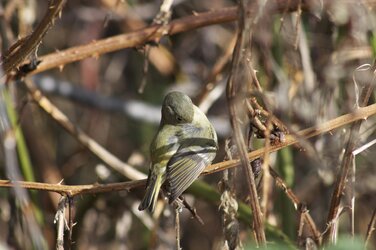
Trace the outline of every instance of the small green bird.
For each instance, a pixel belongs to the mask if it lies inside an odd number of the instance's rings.
[[[192,103],[191,99],[186,95],[180,92],[170,92],[165,98],[162,107],[162,116],[159,129],[150,146],[151,164],[147,181],[145,195],[138,209],[144,211],[147,207],[152,212],[154,209],[162,185],[166,195],[169,199],[169,204],[174,201],[187,189],[200,174],[212,161],[215,157],[218,146],[216,133],[212,125],[202,111]]]

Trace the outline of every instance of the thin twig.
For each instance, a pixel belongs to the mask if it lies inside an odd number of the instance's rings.
[[[35,70],[29,73],[31,74],[35,74],[49,69],[58,67],[61,68],[65,65],[77,61],[90,57],[97,57],[103,54],[123,49],[136,47],[144,44],[149,41],[153,41],[159,35],[157,31],[162,25],[153,25],[140,30],[92,42],[88,44],[74,47],[47,55],[39,58],[41,62]],[[238,16],[238,10],[235,6],[229,8],[225,8],[192,15],[171,21],[165,28],[168,32],[167,36],[179,33],[186,32],[190,30],[215,24],[224,23],[236,20]],[[280,13],[285,10],[288,11],[295,11],[297,8],[300,0],[271,0],[266,4],[270,14],[276,13]]]
[[[270,146],[270,142],[271,128],[272,127],[270,118],[268,119],[266,123],[265,139],[264,142],[265,152],[263,156],[263,161],[262,168],[263,172],[262,187],[262,194],[261,207],[264,217],[267,218],[267,212],[269,192],[269,188],[270,182],[269,184],[270,179],[269,162],[270,151],[269,150]]]
[[[198,214],[196,208],[192,207],[186,200],[183,195],[178,198],[181,199],[184,206],[191,214],[193,218],[197,220],[201,225],[204,225],[204,221],[203,220]]]
[[[285,183],[283,180],[273,168],[269,167],[269,170],[270,174],[274,179],[276,183],[286,194],[293,204],[295,209],[300,212],[302,209],[302,205],[303,205],[298,198],[293,192]],[[308,210],[305,208],[303,213],[299,214],[305,219],[305,221],[308,225],[314,237],[315,242],[319,244],[320,246],[321,242],[321,234],[317,228],[317,227],[314,221],[310,215]]]
[[[56,250],[64,250],[64,230],[69,227],[67,227],[67,223],[65,219],[65,210],[67,203],[67,198],[66,196],[62,196],[59,202],[56,214],[55,213],[54,224],[58,225],[56,227],[57,234],[56,235]]]
[[[68,241],[68,250],[72,249],[72,236],[74,223],[73,222],[73,197],[67,196],[68,202],[68,224],[69,228]]]
[[[160,9],[153,21],[153,24],[158,24],[163,25],[156,31],[159,35],[155,37],[154,42],[158,44],[160,40],[163,36],[167,35],[169,30],[167,26],[169,21],[170,21],[172,13],[171,14],[171,9],[173,2],[173,0],[164,0],[160,7]],[[144,55],[143,74],[138,90],[138,94],[142,94],[147,83],[147,76],[149,69],[149,60],[150,50],[152,49],[152,45],[148,44],[146,44],[144,50]]]
[[[177,250],[181,250],[180,243],[180,218],[179,213],[180,207],[176,207],[175,210],[175,223],[176,239],[176,248]]]
[[[297,238],[298,244],[299,246],[302,240],[303,231],[305,222],[305,213],[308,211],[305,205],[302,204],[298,209],[299,214],[298,227],[298,231]]]
[[[225,67],[231,59],[232,54],[235,46],[236,40],[236,36],[233,36],[224,51],[220,58],[218,59],[212,68],[211,72],[208,75],[204,81],[205,86],[202,87],[200,92],[197,97],[197,104],[200,108],[200,109],[204,111],[209,109],[209,108],[205,101],[210,92],[213,90],[220,81],[218,78],[219,74],[223,71]]]
[[[375,208],[372,215],[370,222],[368,225],[366,236],[364,248],[367,249],[367,246],[369,242],[371,236],[373,232],[374,230],[375,232],[376,215],[376,208]]]

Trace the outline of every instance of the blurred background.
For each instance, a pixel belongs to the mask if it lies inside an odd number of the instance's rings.
[[[161,103],[165,94],[172,90],[179,90],[189,95],[208,115],[218,133],[220,146],[215,162],[225,160],[225,142],[232,135],[227,106],[225,90],[237,29],[236,22],[226,22],[161,38],[160,44],[151,44],[92,57],[37,74],[31,77],[39,89],[75,124],[115,156],[142,172],[147,173],[149,165],[149,145],[159,125]],[[375,49],[376,1],[304,1],[302,13],[285,10],[277,14],[266,13],[260,17],[253,33],[250,59],[267,101],[263,104],[293,132],[316,125],[352,111],[356,108],[359,92],[366,84],[373,84],[367,64],[373,64]],[[29,168],[19,163],[20,178],[29,181],[71,185],[120,182],[129,180],[108,167],[30,100],[20,83],[12,82],[6,86],[17,121],[26,142],[25,154],[30,160]],[[144,191],[142,187],[132,190],[74,197],[73,249],[175,249],[174,211],[167,205],[155,218],[146,212],[140,213],[137,208]],[[300,200],[306,204],[320,231],[324,231],[335,179],[349,134],[349,125],[325,134],[309,139],[300,147],[291,146],[270,155],[270,166],[278,172]],[[96,0],[92,1],[67,1],[61,14],[45,37],[37,52],[40,56],[146,27],[152,23],[159,10],[161,1],[140,1]],[[54,248],[56,243],[55,215],[60,195],[41,191],[24,192],[30,197],[28,210],[35,218],[34,222],[27,221],[15,198],[17,190],[0,188],[0,249],[36,249],[34,237],[39,237],[46,248]],[[224,240],[219,209],[219,184],[223,174],[219,172],[199,179],[204,182],[188,191],[186,198],[204,221],[203,226],[185,210],[181,215],[181,245],[183,249],[222,249]],[[355,156],[355,235],[363,242],[376,202],[376,152],[373,146]],[[48,2],[39,0],[1,0],[0,5],[2,55],[19,38],[27,36],[41,20],[48,8]],[[266,222],[293,243],[297,241],[298,215],[291,203],[271,178]],[[236,6],[236,1],[217,0],[209,1],[194,1],[175,0],[172,6],[172,20],[202,12]],[[375,119],[371,117],[364,121],[356,142],[357,148],[375,139]],[[350,235],[349,205],[352,197],[347,192],[342,200],[345,213],[340,217],[339,235]],[[244,247],[249,249],[254,243],[250,222],[239,218],[239,237]],[[237,200],[247,203],[249,199],[242,169],[238,168],[235,173]],[[0,150],[0,179],[9,179],[6,157],[6,146]],[[252,138],[253,148],[263,147],[264,139]],[[149,70],[144,71],[145,53],[149,49]],[[279,237],[269,236],[271,245],[278,245]],[[369,246],[375,246],[376,238],[373,234]],[[375,103],[375,91],[368,102]]]

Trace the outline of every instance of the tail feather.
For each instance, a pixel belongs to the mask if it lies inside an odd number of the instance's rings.
[[[158,200],[158,196],[162,182],[161,184],[161,177],[160,175],[154,176],[156,175],[150,175],[147,183],[146,192],[144,197],[138,208],[140,211],[144,210],[148,208],[150,212],[153,212],[157,201]]]

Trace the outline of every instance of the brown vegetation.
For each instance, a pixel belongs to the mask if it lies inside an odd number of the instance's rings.
[[[34,0],[13,0],[0,2],[1,81],[0,86],[0,137],[2,144],[0,152],[0,248],[29,249],[89,249],[237,249],[257,247],[314,249],[324,247],[336,249],[353,244],[353,248],[372,248],[376,246],[374,233],[376,217],[375,182],[375,90],[376,14],[374,1],[315,1],[311,0],[225,1],[138,1],[100,0],[96,1]],[[149,164],[148,147],[158,127],[161,100],[172,88],[187,93],[201,109],[207,113],[219,136],[220,148],[215,161],[185,193],[183,212],[177,212],[161,198],[153,214],[136,210],[142,197]]]

